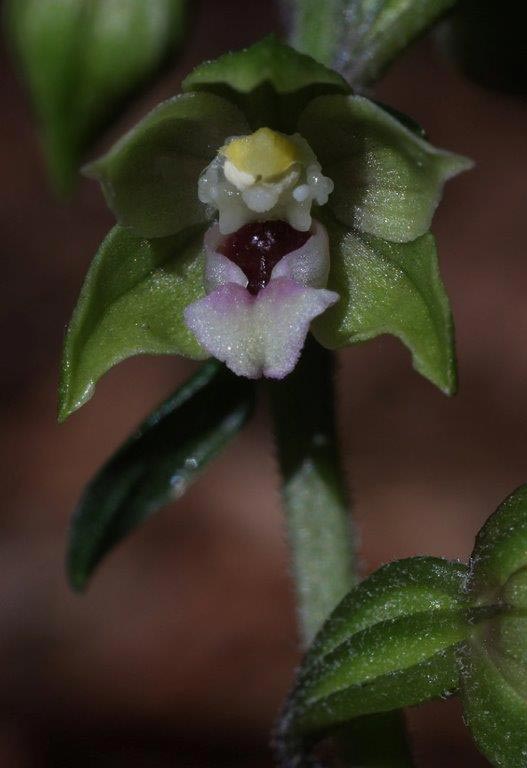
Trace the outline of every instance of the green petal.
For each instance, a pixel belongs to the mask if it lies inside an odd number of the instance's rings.
[[[183,91],[203,90],[214,93],[229,99],[240,106],[248,118],[252,129],[265,126],[286,132],[295,132],[298,117],[310,100],[322,94],[349,93],[351,88],[342,77],[308,56],[300,53],[282,43],[275,36],[270,36],[246,49],[226,54],[217,59],[198,66],[183,82]]]
[[[525,691],[517,690],[515,685],[504,677],[485,648],[482,638],[466,643],[460,656],[461,689],[465,720],[479,748],[496,768],[525,768],[527,759],[527,705],[525,697]]]
[[[430,233],[412,242],[403,244],[391,243],[355,232],[349,232],[328,217],[325,222],[330,238],[331,267],[328,288],[340,293],[340,300],[314,322],[313,331],[318,340],[325,346],[333,349],[367,340],[387,332],[396,336],[411,350],[414,368],[447,394],[454,394],[456,387],[456,370],[453,322],[447,297],[439,274],[434,237]]]
[[[178,354],[197,359],[208,357],[183,322],[183,311],[188,304],[204,295],[202,245],[203,231],[201,227],[188,230],[175,237],[150,241],[137,238],[117,225],[103,242],[89,270],[66,336],[61,376],[59,417],[62,421],[92,396],[96,382],[113,365],[131,356],[143,353],[160,354]]]
[[[405,242],[416,238],[428,231],[446,181],[472,165],[467,159],[434,147],[370,100],[357,96],[324,96],[315,100],[306,108],[299,121],[299,131],[310,144],[318,158],[326,175],[333,179],[335,188],[329,199],[328,205],[341,222],[364,232],[392,241]]]
[[[184,28],[185,0],[126,0],[9,0],[6,8],[8,29],[22,69],[28,82],[34,106],[41,124],[46,153],[50,170],[59,189],[67,192],[77,175],[81,157],[98,132],[123,104],[128,96],[160,67],[167,55],[180,44]]]
[[[201,172],[214,157],[217,150],[229,136],[248,133],[248,127],[242,114],[234,105],[215,95],[204,93],[193,93],[174,97],[160,104],[115,144],[108,153],[85,169],[87,174],[100,180],[108,204],[121,224],[132,228],[138,236],[150,238],[172,235],[191,225],[207,221],[208,212],[197,196],[198,179]]]

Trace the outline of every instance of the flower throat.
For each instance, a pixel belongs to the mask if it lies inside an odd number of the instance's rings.
[[[269,283],[273,268],[287,254],[301,248],[311,236],[311,231],[304,232],[296,230],[285,221],[277,221],[255,222],[247,224],[235,232],[227,236],[218,251],[242,269],[248,280],[247,290],[254,296]]]

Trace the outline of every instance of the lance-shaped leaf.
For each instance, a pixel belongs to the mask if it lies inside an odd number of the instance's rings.
[[[255,388],[253,382],[235,376],[216,361],[208,361],[201,370],[147,418],[134,434],[97,474],[85,491],[72,520],[68,558],[68,571],[73,588],[82,589],[102,557],[138,525],[169,500],[179,499],[208,463],[245,424],[253,409]]]
[[[329,618],[317,637],[300,670],[298,682],[284,719],[291,736],[317,734],[355,717],[398,708],[451,692],[457,687],[458,675],[455,655],[456,647],[469,633],[470,627],[462,589],[467,570],[464,566],[435,558],[413,558],[390,564],[381,569],[351,592]]]
[[[328,288],[340,294],[340,300],[315,321],[313,328],[314,334],[323,345],[333,349],[364,341],[385,333],[396,335],[411,351],[415,369],[447,394],[454,394],[456,387],[456,369],[453,322],[448,301],[439,272],[434,238],[430,233],[408,243],[398,244],[348,231],[325,216],[325,222],[330,238],[331,266]]]
[[[37,115],[42,124],[43,139],[50,169],[60,190],[67,191],[75,178],[82,155],[97,132],[124,102],[125,98],[158,69],[169,53],[178,47],[184,31],[185,0],[59,0],[10,0],[6,6],[8,26],[14,46],[29,86]]]
[[[160,104],[115,144],[108,153],[85,168],[86,174],[99,180],[108,204],[121,224],[131,228],[139,236],[152,238],[172,235],[191,225],[207,221],[210,214],[198,198],[198,177],[228,137],[248,133],[248,127],[244,117],[235,105],[221,98],[209,93],[192,93],[174,97]]]
[[[341,14],[340,23],[334,27],[338,43],[336,60],[332,63],[356,86],[368,85],[377,80],[387,67],[411,42],[422,34],[455,4],[456,0],[343,0],[341,4]],[[307,0],[296,0],[301,4]]]
[[[361,96],[322,96],[310,103],[300,118],[298,128],[303,137],[309,142],[322,166],[324,172],[334,181],[335,187],[327,205],[344,225],[391,241],[404,242],[417,238],[429,229],[433,215],[440,201],[445,181],[474,165],[468,159],[434,147],[382,107]]]
[[[478,535],[471,560],[468,587],[470,598],[479,605],[481,613],[488,612],[488,618],[475,629],[469,641],[462,646],[460,653],[461,690],[465,719],[480,749],[497,768],[524,768],[527,764],[527,486],[523,485],[509,496],[489,519]]]
[[[208,357],[182,319],[184,310],[188,304],[204,295],[202,246],[203,228],[189,228],[175,237],[152,240],[138,239],[127,230],[116,226],[103,242],[89,270],[66,336],[63,359],[60,390],[59,419],[63,420],[92,396],[96,382],[109,368],[128,357],[142,353],[159,354],[179,354],[196,359]]]
[[[238,104],[247,116],[252,129],[266,126],[287,132],[294,132],[299,114],[310,100],[322,94],[350,93],[350,88],[346,81],[339,75],[308,56],[297,52],[271,35],[247,49],[227,54],[197,67],[183,82],[183,91],[205,91],[217,94]]]

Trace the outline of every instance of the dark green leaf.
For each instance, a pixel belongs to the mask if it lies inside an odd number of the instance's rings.
[[[345,80],[339,75],[308,56],[299,53],[281,42],[275,36],[270,36],[247,49],[229,53],[213,61],[200,65],[183,82],[184,91],[208,91],[228,99],[239,105],[247,116],[252,129],[265,126],[286,132],[294,132],[299,114],[310,100],[322,94],[349,93],[350,89]]]
[[[192,93],[177,96],[160,104],[115,144],[106,155],[86,167],[85,172],[100,181],[108,204],[121,224],[132,228],[136,235],[151,238],[172,235],[191,225],[207,221],[210,214],[198,198],[198,177],[228,137],[248,133],[248,126],[241,112],[230,102],[208,93]]]
[[[518,677],[514,674],[505,675],[499,665],[500,656],[486,646],[485,637],[479,636],[464,644],[460,653],[461,689],[465,720],[470,729],[479,748],[496,768],[524,768],[527,764],[527,692],[526,677],[527,657],[524,656],[523,663],[517,667],[516,672],[521,670],[522,676]],[[486,629],[480,627],[480,636]],[[512,672],[509,662],[508,668]]]
[[[479,598],[480,602],[492,602],[500,590],[515,573],[527,567],[527,485],[523,485],[507,498],[489,519],[478,534],[471,561],[470,587]]]
[[[185,0],[90,0],[9,0],[6,8],[8,27],[15,49],[28,82],[36,111],[41,122],[44,142],[50,169],[59,189],[66,192],[75,178],[82,155],[97,132],[123,102],[125,98],[157,70],[169,52],[179,46],[184,28]]]
[[[297,687],[292,696],[286,720],[291,734],[315,734],[358,716],[395,709],[451,692],[457,687],[458,674],[455,657],[456,646],[469,634],[471,628],[462,591],[466,570],[464,566],[433,558],[413,558],[385,566],[351,592],[329,618],[317,637],[300,670]]]
[[[408,45],[425,31],[455,4],[456,0],[342,0],[341,9],[341,23],[335,26],[339,41],[336,50],[336,59],[333,63],[343,72],[353,85],[360,86],[371,84],[380,77],[388,66]],[[301,3],[305,0],[296,0]]]
[[[337,348],[364,341],[385,333],[396,335],[411,351],[415,369],[439,387],[445,394],[454,394],[456,387],[456,369],[453,324],[449,305],[439,272],[434,238],[430,233],[410,243],[398,244],[348,231],[326,216],[324,220],[330,237],[331,266],[328,288],[340,293],[340,300],[315,321],[312,332],[325,347]]]
[[[374,102],[359,96],[322,96],[310,103],[299,119],[299,131],[312,147],[325,172],[334,182],[335,188],[328,201],[328,206],[342,223],[363,232],[392,241],[403,242],[412,240],[429,230],[433,215],[441,199],[444,185],[447,180],[472,166],[472,162],[465,158],[434,147]]]
[[[87,276],[65,340],[60,391],[59,418],[63,420],[92,396],[95,383],[110,367],[131,356],[143,353],[158,354],[178,354],[197,359],[207,356],[184,323],[183,313],[186,306],[204,295],[202,243],[203,231],[201,227],[188,229],[176,236],[149,241],[136,238],[127,230],[117,226],[107,236],[95,257]]]
[[[245,424],[254,408],[254,382],[234,376],[216,361],[210,361],[190,380],[148,417],[135,433],[98,473],[87,488],[73,517],[68,558],[68,569],[71,582],[75,589],[82,589],[102,557],[138,525],[168,501],[180,498],[208,463]]]

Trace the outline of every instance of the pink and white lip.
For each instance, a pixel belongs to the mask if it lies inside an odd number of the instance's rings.
[[[254,296],[247,290],[248,280],[242,269],[217,250],[225,239],[216,223],[207,232],[204,239],[205,255],[205,288],[208,295],[189,305],[185,311],[185,322],[201,344],[211,355],[224,362],[235,374],[254,379],[262,376],[274,379],[282,379],[293,370],[298,360],[312,320],[338,301],[339,294],[326,289],[329,269],[329,245],[326,230],[319,222],[313,221],[310,237],[302,247],[285,255],[274,267],[269,283]]]

